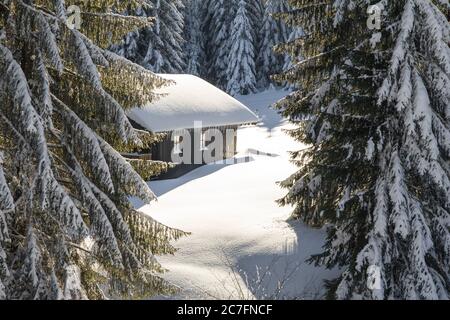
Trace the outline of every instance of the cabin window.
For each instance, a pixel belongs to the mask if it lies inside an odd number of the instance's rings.
[[[181,154],[182,152],[182,147],[181,145],[182,141],[182,137],[179,135],[175,135],[173,139],[174,145],[174,154]]]
[[[236,154],[235,153],[237,142],[237,134],[236,130],[232,130],[228,129],[226,133],[227,134],[226,141],[226,149],[227,157],[232,157]]]
[[[208,150],[206,142],[206,132],[202,132],[202,134],[200,136],[200,150],[203,151]]]

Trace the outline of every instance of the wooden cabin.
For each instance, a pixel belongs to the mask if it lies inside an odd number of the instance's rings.
[[[129,119],[137,128],[153,132],[166,134],[166,138],[161,142],[153,146],[152,150],[144,151],[139,157],[147,159],[169,162],[173,162],[174,156],[182,153],[180,146],[183,142],[184,136],[189,132],[192,159],[186,163],[178,163],[176,167],[160,178],[173,178],[178,177],[202,165],[207,164],[207,161],[196,162],[199,157],[203,160],[203,153],[208,150],[208,145],[215,140],[209,141],[208,130],[213,129],[220,131],[223,137],[223,152],[219,153],[223,160],[234,157],[237,151],[237,131],[240,126],[254,124],[259,121],[256,115],[248,108],[237,100],[221,90],[202,79],[193,75],[181,74],[172,75],[166,74],[158,74],[162,78],[172,81],[172,85],[158,89],[157,93],[165,95],[156,101],[141,108],[135,108],[128,112]],[[197,127],[201,123],[201,130]]]

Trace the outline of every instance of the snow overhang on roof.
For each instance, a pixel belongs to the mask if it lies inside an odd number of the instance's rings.
[[[141,108],[134,108],[128,112],[129,118],[147,130],[154,132],[164,132],[182,129],[189,129],[194,128],[194,122],[202,121],[202,127],[211,127],[255,123],[259,121],[256,115],[244,105],[234,98],[202,79],[192,75],[184,74],[157,74],[162,78],[174,81],[176,84],[157,89],[155,93],[166,94],[165,96],[152,103]]]

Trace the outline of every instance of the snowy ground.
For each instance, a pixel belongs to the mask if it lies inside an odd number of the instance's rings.
[[[292,208],[281,208],[274,202],[286,193],[275,184],[295,171],[295,167],[290,163],[287,151],[302,148],[282,131],[290,126],[269,106],[287,93],[273,90],[238,98],[262,118],[263,123],[259,126],[243,128],[238,132],[239,158],[249,157],[251,161],[233,165],[217,164],[205,166],[179,179],[151,182],[151,188],[160,197],[158,202],[140,209],[163,223],[193,233],[190,237],[182,239],[175,244],[180,250],[175,256],[159,257],[159,261],[170,271],[165,276],[168,280],[182,288],[178,298],[194,299],[199,298],[234,299],[321,298],[323,280],[335,277],[337,272],[314,267],[304,262],[310,255],[319,252],[324,239],[324,231],[311,229],[298,222],[286,222]],[[255,155],[256,150],[270,155]]]

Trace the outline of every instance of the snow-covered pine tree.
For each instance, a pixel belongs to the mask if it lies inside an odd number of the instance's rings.
[[[274,17],[275,14],[288,11],[288,6],[285,0],[266,0],[265,9],[262,25],[260,29],[260,48],[257,54],[257,71],[258,87],[263,88],[267,88],[271,82],[270,77],[272,75],[282,73],[286,55],[284,54],[274,52],[274,47],[279,44],[287,42],[289,38],[290,31],[287,25],[281,20]]]
[[[247,4],[247,0],[240,0],[239,3],[235,19],[233,20],[230,41],[231,46],[227,61],[228,66],[227,71],[227,92],[232,95],[243,94],[248,94],[256,91],[255,60],[255,52],[253,43],[251,22],[248,17]]]
[[[265,13],[263,0],[247,0],[247,7],[248,17],[250,21],[251,26],[251,30],[254,44],[255,52],[255,56],[260,46],[261,34],[260,30],[262,27],[264,15]],[[240,2],[236,2],[235,4],[236,8],[239,3]]]
[[[312,261],[330,267],[341,266],[344,273],[336,280],[329,283],[330,297],[341,299],[448,299],[450,295],[450,111],[450,25],[446,14],[450,8],[448,0],[385,0],[378,2],[382,17],[381,30],[370,30],[367,25],[369,5],[376,1],[335,0],[318,3],[314,0],[290,0],[296,10],[283,15],[286,21],[304,28],[306,35],[300,40],[286,46],[294,56],[300,49],[304,59],[278,78],[298,85],[302,89],[287,97],[280,105],[284,114],[300,126],[291,132],[296,139],[311,146],[306,149],[292,154],[301,169],[281,185],[291,190],[279,203],[296,205],[293,216],[315,226],[331,225],[323,254],[313,257]]]
[[[172,73],[181,73],[184,69],[183,53],[182,48],[184,44],[183,34],[184,26],[184,19],[182,13],[184,5],[182,0],[154,0],[155,14],[158,18],[155,24],[157,28],[153,30],[153,33],[149,33],[149,37],[144,39],[145,43],[149,46],[148,52],[151,56],[152,43],[159,44],[155,48],[160,54],[163,60],[162,68],[152,68],[151,60],[144,58],[144,62],[149,63],[150,70],[155,72]],[[153,12],[152,10],[149,15],[152,16]]]
[[[185,67],[183,55],[184,38],[183,40],[184,20],[183,13],[184,5],[182,0],[142,0],[146,5],[136,9],[128,10],[125,12],[134,16],[153,18],[153,24],[139,31],[128,34],[121,43],[112,47],[111,50],[152,71],[158,73],[181,73]]]
[[[164,72],[163,67],[166,62],[166,58],[163,56],[162,49],[164,46],[164,42],[161,36],[161,27],[160,6],[161,5],[160,0],[148,0],[152,6],[148,9],[142,11],[142,15],[148,17],[152,17],[154,20],[153,26],[140,31],[138,38],[138,50],[140,53],[141,59],[137,60],[130,60],[139,64],[149,70],[156,72]],[[175,61],[179,61],[180,56],[178,54]]]
[[[130,31],[148,25],[149,20],[123,16],[111,13],[123,10],[117,1],[99,0],[79,3],[81,11],[81,29],[68,27],[66,6],[79,2],[69,0],[1,0],[0,5],[0,166],[0,299],[68,299],[101,298],[108,296],[138,297],[170,292],[174,289],[157,275],[163,270],[153,255],[174,253],[174,249],[168,242],[183,236],[183,232],[169,228],[135,211],[129,201],[129,196],[135,196],[148,203],[156,197],[132,166],[149,175],[168,166],[162,163],[127,161],[112,147],[123,150],[152,143],[157,137],[148,133],[136,131],[130,124],[123,109],[146,103],[157,97],[151,91],[164,83],[152,73],[104,49]],[[126,5],[140,6],[140,0],[127,1]]]
[[[147,51],[143,52],[139,45],[139,41],[142,30],[134,30],[125,36],[122,42],[114,44],[108,49],[124,57],[129,60],[134,62],[138,62],[143,60],[143,54],[147,54]],[[133,11],[135,12],[129,12],[130,8],[128,8],[122,12],[118,12],[123,15],[130,15],[140,17],[147,17],[143,7],[150,6],[150,2],[146,1],[143,1],[143,6],[140,6]]]
[[[205,43],[204,49],[207,67],[208,68],[206,78],[221,89],[226,89],[227,83],[227,75],[228,57],[230,49],[230,43],[229,39],[230,35],[230,28],[231,22],[234,17],[234,2],[237,0],[210,0],[204,2],[205,9],[205,14],[202,25],[202,31],[204,35]]]
[[[202,19],[204,11],[203,12],[202,0],[186,0],[184,14],[184,38],[185,42],[183,50],[183,54],[185,61],[185,69],[186,73],[199,76],[204,74],[203,66],[204,62],[203,35],[201,31]]]

